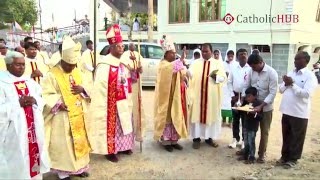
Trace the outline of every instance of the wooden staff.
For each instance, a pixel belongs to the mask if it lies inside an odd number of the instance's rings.
[[[141,120],[142,122],[141,113],[141,102],[142,104],[141,95],[141,88],[140,90],[141,84],[141,76],[139,75],[138,85],[139,89],[138,94],[138,109],[139,115],[138,117],[139,127],[138,127],[140,131],[140,135],[142,136],[142,129],[141,124],[142,124]],[[138,55],[139,61],[137,64],[139,65],[139,68],[141,68],[141,61],[140,56],[141,56],[140,52],[141,54],[140,43],[140,37],[138,40],[138,49],[139,57]],[[141,138],[140,145],[140,153],[142,153],[142,140]],[[139,71],[138,73],[140,73]]]

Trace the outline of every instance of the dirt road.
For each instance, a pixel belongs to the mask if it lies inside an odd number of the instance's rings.
[[[277,95],[274,115],[269,140],[267,163],[262,165],[258,164],[250,165],[246,165],[236,160],[235,150],[226,148],[231,139],[232,132],[230,128],[224,128],[219,142],[220,146],[217,148],[212,148],[203,144],[199,150],[192,149],[192,141],[188,139],[180,142],[185,147],[183,151],[166,152],[162,147],[153,140],[153,89],[145,89],[143,92],[143,103],[145,108],[147,123],[147,131],[142,153],[139,152],[139,144],[137,143],[133,155],[129,156],[125,155],[119,155],[120,162],[115,164],[107,161],[103,156],[91,155],[91,175],[89,179],[320,179],[320,88],[318,88],[316,93],[312,100],[312,115],[309,121],[308,130],[303,154],[303,158],[295,169],[287,170],[275,166],[275,162],[280,156],[280,152],[282,140],[281,129],[281,115],[278,110],[281,95]],[[47,174],[44,179],[56,179],[56,175]],[[255,139],[258,146],[260,136]]]

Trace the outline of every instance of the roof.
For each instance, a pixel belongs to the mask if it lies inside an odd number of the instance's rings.
[[[105,0],[103,1],[111,7],[111,8],[119,13],[123,12],[127,12],[129,7],[128,2],[128,0]],[[130,0],[133,2],[132,5],[131,11],[134,13],[147,13],[148,11],[148,3],[146,3],[146,0]],[[157,13],[157,7],[158,3],[157,0],[153,0],[154,9],[154,13]]]

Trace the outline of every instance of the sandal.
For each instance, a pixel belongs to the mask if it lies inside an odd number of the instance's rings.
[[[204,141],[208,144],[208,145],[213,147],[216,148],[220,145],[214,141],[210,138]]]
[[[83,173],[75,175],[75,176],[83,178],[88,177],[89,177],[90,174],[87,172],[83,172]]]
[[[260,157],[257,159],[257,163],[263,164],[264,162],[265,164],[265,160],[266,161],[264,157]]]

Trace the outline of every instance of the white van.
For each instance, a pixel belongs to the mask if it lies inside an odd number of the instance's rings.
[[[144,59],[144,61],[142,61],[142,65],[143,71],[141,78],[142,82],[142,86],[155,86],[157,72],[157,68],[159,63],[163,58],[164,54],[164,52],[161,46],[157,44],[153,43],[151,43],[141,42],[140,45],[141,55]],[[106,43],[99,43],[97,47],[97,51],[98,51],[100,55],[105,56],[107,53],[108,48],[109,50],[109,44],[105,42]],[[125,46],[125,51],[129,50],[128,49],[129,42],[122,42]],[[137,42],[134,42],[136,46],[136,51],[138,51],[138,47]],[[180,55],[176,54],[176,58],[180,58]]]

